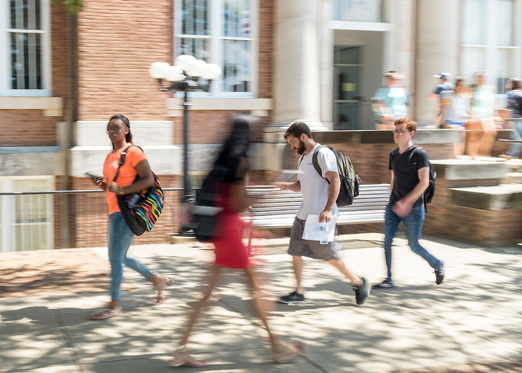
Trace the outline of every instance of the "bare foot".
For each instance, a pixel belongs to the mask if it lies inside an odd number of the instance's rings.
[[[163,275],[159,275],[155,274],[153,278],[152,277],[151,282],[153,282],[154,286],[157,291],[156,301],[156,305],[160,305],[164,302],[167,297],[164,293],[164,292],[169,285],[173,282],[169,277]]]

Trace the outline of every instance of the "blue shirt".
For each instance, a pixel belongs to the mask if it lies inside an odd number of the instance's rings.
[[[375,95],[375,99],[382,101],[384,106],[388,108],[391,112],[395,119],[403,118],[407,116],[407,107],[409,99],[409,95],[407,90],[403,87],[397,86],[391,87],[382,87],[378,89]]]

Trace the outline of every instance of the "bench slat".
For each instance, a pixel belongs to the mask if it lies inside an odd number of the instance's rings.
[[[252,206],[249,213],[242,214],[242,218],[246,221],[253,221],[254,225],[266,228],[287,228],[292,226],[296,214],[301,204],[302,198],[301,193],[280,190],[278,187],[270,186],[249,186],[246,188],[249,195],[260,197]],[[390,193],[390,184],[369,184],[367,185],[361,185],[359,196],[355,198],[352,205],[339,208],[339,216],[337,222],[340,225],[349,224],[383,222],[385,209],[388,202]]]

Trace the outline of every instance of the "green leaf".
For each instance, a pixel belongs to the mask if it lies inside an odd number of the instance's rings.
[[[52,0],[51,5],[55,6],[63,4],[66,8],[67,12],[72,15],[76,15],[77,14],[83,9],[84,5],[85,5],[84,0]]]

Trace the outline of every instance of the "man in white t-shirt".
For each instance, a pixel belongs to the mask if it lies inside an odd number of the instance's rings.
[[[277,183],[281,189],[302,193],[303,199],[291,230],[291,235],[288,253],[292,256],[294,273],[296,278],[297,286],[295,291],[279,299],[279,303],[300,303],[305,302],[304,293],[305,289],[302,285],[302,276],[304,264],[303,256],[320,259],[330,264],[336,268],[352,283],[358,305],[362,305],[369,298],[370,288],[369,283],[365,277],[357,276],[339,257],[340,244],[336,242],[330,242],[322,245],[319,241],[307,240],[302,238],[305,222],[309,215],[319,215],[319,222],[330,221],[331,217],[337,215],[338,211],[336,202],[340,189],[340,179],[335,155],[331,149],[323,147],[318,151],[317,159],[322,172],[320,176],[314,167],[312,160],[314,152],[320,145],[313,140],[310,129],[305,123],[297,122],[291,125],[284,134],[285,140],[302,156],[298,162],[299,173],[298,180],[292,183]]]

